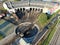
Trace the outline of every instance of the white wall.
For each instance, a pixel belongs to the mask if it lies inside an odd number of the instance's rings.
[[[43,13],[46,13],[48,10],[48,8],[46,7],[43,8]]]

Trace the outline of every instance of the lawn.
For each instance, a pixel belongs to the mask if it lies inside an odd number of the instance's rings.
[[[0,25],[4,23],[6,21],[2,19],[1,21],[0,19]]]
[[[0,35],[0,40],[3,39],[2,35],[1,37]]]
[[[0,40],[4,38],[3,37],[0,33]]]
[[[42,13],[41,13],[38,18],[38,22],[41,27],[43,27],[46,23],[47,22],[47,18],[46,14]]]

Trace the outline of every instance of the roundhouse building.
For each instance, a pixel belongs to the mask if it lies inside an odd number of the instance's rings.
[[[29,0],[23,1],[25,0],[21,1],[23,0],[14,2],[13,1],[11,2],[12,1],[8,2],[4,2],[3,5],[3,7],[10,12],[15,12],[15,9],[20,9],[21,11],[30,10],[36,10],[36,11],[40,10],[41,11],[42,9],[43,12],[47,12],[48,8],[52,8],[55,4],[51,2],[46,2],[38,0]],[[45,11],[45,9],[46,9],[46,10]]]

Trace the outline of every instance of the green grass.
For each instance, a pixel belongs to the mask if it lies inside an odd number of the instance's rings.
[[[0,40],[4,38],[3,37],[0,33]]]
[[[58,23],[60,23],[60,20],[58,20]]]
[[[46,14],[43,13],[42,12],[38,18],[38,22],[41,26],[42,27],[46,24],[47,20],[47,18]]]
[[[1,8],[0,9],[1,10],[5,10],[7,9]]]
[[[6,21],[4,20],[0,20],[0,25],[4,23]]]
[[[46,38],[42,44],[43,45],[48,45],[54,34],[56,30],[54,29],[56,28],[52,29],[52,30],[49,34],[47,38]]]

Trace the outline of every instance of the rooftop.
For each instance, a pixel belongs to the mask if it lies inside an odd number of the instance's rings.
[[[39,7],[44,8],[44,6],[51,7],[52,7],[57,3],[50,2],[46,2],[38,0],[26,0],[24,1],[14,1],[16,2],[12,1],[13,2],[9,1],[11,2],[5,2],[6,5],[11,9],[12,8],[25,7]]]

